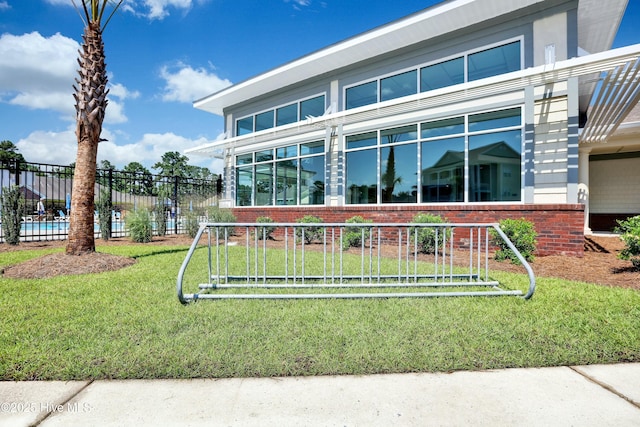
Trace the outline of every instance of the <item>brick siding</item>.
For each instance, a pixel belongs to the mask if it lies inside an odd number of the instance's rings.
[[[362,206],[332,207],[320,206],[298,207],[274,207],[270,206],[234,208],[233,212],[239,222],[254,222],[258,216],[267,216],[276,222],[293,222],[306,215],[312,215],[322,218],[324,222],[341,223],[354,216],[359,215],[376,223],[392,223],[411,222],[412,217],[418,213],[423,212],[441,216],[451,223],[494,223],[507,218],[517,219],[524,218],[534,223],[538,244],[537,255],[566,255],[582,257],[584,249],[584,206],[580,204],[546,204],[524,205],[512,205],[435,206]]]

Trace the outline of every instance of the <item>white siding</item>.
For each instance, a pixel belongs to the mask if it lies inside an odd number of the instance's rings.
[[[640,212],[640,158],[622,159],[594,161],[590,162],[590,213],[635,213]]]
[[[537,100],[535,104],[535,132],[534,165],[535,182],[534,203],[567,203],[567,176],[568,164],[567,160],[568,144],[568,129],[567,114],[568,106],[566,96],[558,96],[560,97]]]

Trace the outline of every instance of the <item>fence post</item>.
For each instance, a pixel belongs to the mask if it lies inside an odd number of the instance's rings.
[[[113,211],[113,202],[112,198],[113,190],[113,169],[109,169],[108,172],[108,199],[107,197],[109,209]],[[113,236],[113,225],[114,215],[110,212],[110,226],[108,232],[108,236],[110,240]]]
[[[173,199],[175,216],[174,221],[174,234],[178,235],[178,218],[179,210],[178,205],[179,207],[178,198],[178,189],[179,177],[176,175],[175,177],[174,175]]]

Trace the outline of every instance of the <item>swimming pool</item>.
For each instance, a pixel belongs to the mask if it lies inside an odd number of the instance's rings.
[[[68,236],[69,228],[69,224],[68,220],[54,220],[52,221],[25,221],[21,223],[20,240],[25,241],[54,240],[65,240]],[[117,238],[128,236],[124,220],[116,220],[112,222],[112,230],[111,237]],[[175,230],[176,223],[175,219],[167,220],[167,227],[166,234],[173,234],[178,230]],[[94,234],[95,238],[100,238],[100,227],[98,223],[94,223]],[[4,231],[0,222],[0,243],[4,241]],[[185,232],[179,219],[178,224],[180,230],[177,232]],[[156,230],[156,224],[153,222],[153,229]]]

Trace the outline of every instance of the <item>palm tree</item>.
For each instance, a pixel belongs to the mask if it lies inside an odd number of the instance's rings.
[[[117,9],[124,0],[79,0],[83,11],[80,15],[85,25],[82,45],[78,60],[80,67],[74,97],[76,101],[76,134],[78,146],[73,184],[69,233],[66,254],[79,255],[95,252],[94,227],[94,199],[97,152],[107,103],[106,97],[108,93],[104,46],[102,32]],[[113,11],[102,25],[105,10],[110,3]],[[75,0],[71,0],[74,6],[78,9]]]

